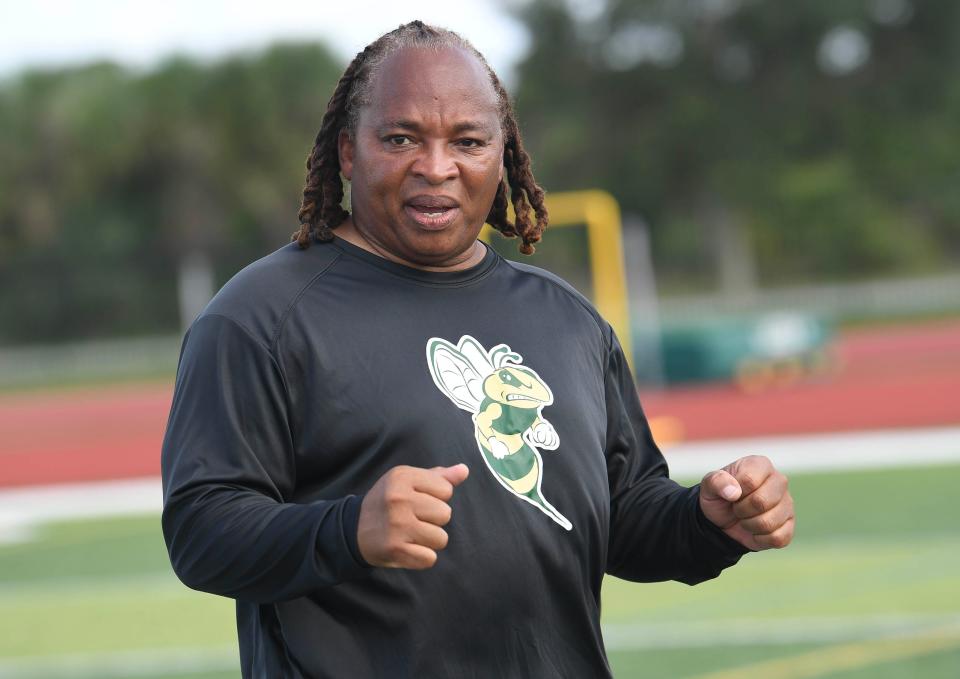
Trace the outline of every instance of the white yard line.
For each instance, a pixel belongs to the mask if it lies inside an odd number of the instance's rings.
[[[212,672],[239,671],[239,658],[236,646],[201,648],[155,648],[124,651],[37,656],[0,660],[0,679],[123,679],[156,675],[173,676]]]
[[[98,574],[80,575],[65,574],[31,580],[0,580],[0,607],[30,603],[64,602],[68,600],[91,599],[101,596],[115,597],[122,596],[165,598],[192,596],[193,592],[184,586],[167,565],[164,571],[132,574],[113,574],[106,576]]]
[[[884,638],[897,638],[949,628],[960,634],[960,614],[923,615],[919,614],[898,615],[806,617],[790,618],[722,619],[703,621],[643,623],[611,623],[602,625],[606,648],[612,651],[723,646],[787,645],[801,643],[835,643]]]
[[[751,438],[682,443],[662,447],[673,477],[698,478],[707,472],[721,467],[744,455],[759,454],[768,456],[778,468],[786,472],[812,472],[869,469],[960,463],[960,426],[948,427],[865,431],[824,434]]]
[[[836,644],[853,641],[885,639],[892,640],[910,637],[960,633],[960,615],[904,615],[900,616],[851,616],[774,619],[737,619],[708,621],[604,624],[603,633],[608,652],[727,646],[747,646],[810,643]],[[0,679],[117,679],[156,675],[161,667],[163,674],[171,676],[209,672],[227,672],[238,669],[238,651],[233,645],[204,648],[152,648],[123,651],[79,653],[0,659]]]
[[[30,540],[35,525],[53,521],[77,520],[158,513],[162,507],[161,479],[154,477],[145,478],[5,489],[0,490],[0,544]]]
[[[960,463],[960,426],[952,427],[755,438],[677,444],[663,447],[673,476],[679,478],[698,478],[708,471],[719,468],[743,455],[764,453],[784,472],[807,472]],[[34,526],[47,522],[159,513],[162,506],[160,478],[149,478],[4,489],[0,490],[0,544],[29,539]]]

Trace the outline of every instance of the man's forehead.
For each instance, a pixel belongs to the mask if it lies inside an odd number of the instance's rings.
[[[442,111],[445,117],[454,117],[458,122],[486,120],[499,117],[499,101],[486,69],[475,56],[459,48],[430,49],[426,48],[404,48],[386,57],[372,78],[368,109],[363,117],[379,125],[389,121],[412,120],[422,115],[426,111]]]

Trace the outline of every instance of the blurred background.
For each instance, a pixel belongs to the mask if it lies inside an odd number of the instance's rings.
[[[296,227],[307,157],[334,84],[350,58],[380,34],[416,17],[460,32],[485,53],[512,93],[536,176],[556,206],[570,191],[598,190],[613,200],[617,237],[590,238],[591,216],[574,212],[548,233],[532,262],[556,270],[604,308],[629,310],[617,330],[631,348],[642,401],[675,477],[688,483],[746,453],[766,454],[789,473],[799,515],[795,543],[787,550],[748,556],[719,579],[690,588],[676,583],[640,585],[606,579],[602,623],[617,677],[930,677],[960,677],[960,530],[956,505],[960,483],[960,4],[947,0],[860,0],[778,3],[771,0],[483,0],[420,3],[414,8],[360,0],[340,6],[280,0],[243,10],[225,2],[144,4],[103,1],[24,3],[3,8],[0,31],[0,677],[238,677],[232,601],[187,590],[170,572],[159,528],[159,454],[183,331],[219,286],[244,265],[286,244]],[[596,281],[605,274],[620,278],[627,293],[611,296]],[[493,239],[504,256],[517,257],[515,242]]]

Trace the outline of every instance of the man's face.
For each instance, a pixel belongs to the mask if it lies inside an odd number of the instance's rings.
[[[472,247],[488,214],[503,174],[503,141],[496,94],[483,65],[470,53],[452,47],[441,51],[409,47],[387,57],[371,81],[370,103],[361,110],[355,134],[340,133],[339,145],[341,170],[351,184],[352,219],[356,228],[368,241],[413,264],[441,267]]]

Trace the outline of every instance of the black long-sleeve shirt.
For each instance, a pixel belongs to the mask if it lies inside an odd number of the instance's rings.
[[[506,261],[489,249],[481,264],[460,272],[430,272],[404,267],[337,239],[302,250],[293,243],[248,266],[227,283],[191,326],[184,340],[163,450],[164,534],[174,571],[190,587],[235,598],[242,669],[245,677],[599,677],[610,675],[599,627],[600,588],[604,572],[635,581],[676,579],[691,584],[714,577],[748,551],[708,521],[699,509],[698,489],[675,485],[650,434],[622,350],[610,327],[585,299],[563,281],[537,268]],[[388,469],[401,464],[427,468],[462,463],[471,467],[470,477],[454,492],[448,545],[432,569],[417,571],[369,567],[356,546],[361,497]],[[502,423],[534,420],[504,393],[530,388],[534,380],[547,388],[530,430],[518,435]],[[507,456],[479,432],[481,411],[496,405],[493,435],[514,448]],[[538,444],[531,430],[545,421],[557,445]],[[526,480],[500,463],[525,459]]]

